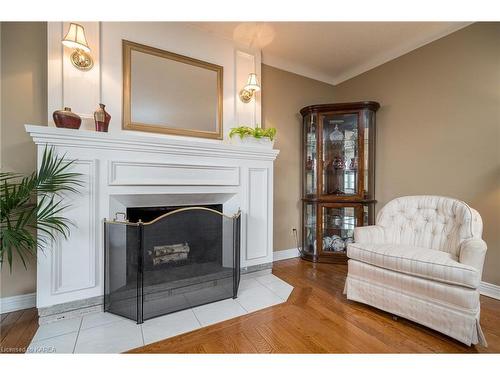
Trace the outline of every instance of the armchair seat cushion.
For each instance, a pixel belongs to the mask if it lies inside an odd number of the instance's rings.
[[[353,243],[348,246],[347,254],[349,258],[390,270],[427,279],[470,288],[478,288],[480,281],[480,273],[473,267],[460,263],[450,254],[446,252],[407,245],[394,244]]]

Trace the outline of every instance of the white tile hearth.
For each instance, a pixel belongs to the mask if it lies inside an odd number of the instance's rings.
[[[81,326],[81,330],[85,330],[91,328],[100,326],[112,323],[126,320],[125,318],[120,316],[108,313],[102,312],[93,313],[87,314],[83,316]]]
[[[250,278],[248,279],[241,279],[240,281],[239,288],[239,292],[240,292],[247,289],[261,285],[255,278]]]
[[[153,319],[145,321],[142,325],[143,336],[145,345],[171,337],[201,328],[201,324],[195,315],[192,308],[166,315]]]
[[[232,299],[227,299],[220,301],[196,307],[192,309],[194,313],[200,322],[201,326],[206,326],[214,324],[226,320],[246,314],[247,312],[236,300]]]
[[[257,276],[255,279],[260,283],[264,285],[266,285],[276,281],[277,280],[281,280],[272,274],[264,274],[266,275]]]
[[[76,340],[78,335],[78,331],[74,332],[60,335],[46,339],[31,343],[27,349],[26,353],[31,354],[63,353],[73,353],[75,348]]]
[[[263,285],[259,285],[254,287],[239,291],[238,296],[238,302],[247,312],[252,312],[271,306],[281,303],[285,300],[280,297],[269,289]]]
[[[58,336],[65,334],[79,331],[81,323],[81,318],[70,318],[44,325],[40,326],[32,340],[32,343],[40,341]]]
[[[75,348],[75,353],[120,353],[144,345],[141,326],[130,320],[124,320],[83,330],[80,330]]]
[[[278,279],[267,284],[265,284],[265,288],[266,287],[272,291],[280,297],[286,300],[293,290],[293,287],[289,284],[278,278],[275,279]]]
[[[260,272],[243,275],[241,282],[237,299],[228,299],[188,309],[145,321],[142,325],[138,325],[133,321],[111,314],[102,312],[89,314],[79,317],[46,324],[39,327],[28,349],[27,353],[119,353],[207,326],[281,303],[286,301],[293,290],[293,287],[274,275]]]

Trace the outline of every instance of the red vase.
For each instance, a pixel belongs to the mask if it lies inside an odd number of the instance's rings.
[[[63,128],[75,129],[79,129],[81,124],[81,118],[77,114],[73,113],[69,107],[66,107],[62,110],[57,110],[53,112],[53,119],[55,123],[56,127]]]
[[[108,129],[111,118],[111,116],[105,109],[105,105],[101,103],[100,103],[98,109],[94,112],[94,116],[96,131],[101,132],[108,132]]]

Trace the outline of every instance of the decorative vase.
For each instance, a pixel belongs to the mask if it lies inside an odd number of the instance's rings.
[[[69,107],[64,107],[64,110],[57,110],[53,112],[53,119],[55,123],[56,127],[63,128],[75,129],[79,129],[81,124],[81,118],[77,114],[73,113]]]
[[[358,167],[357,158],[355,157],[356,158],[351,158],[351,163],[350,161],[349,169],[354,170],[356,170]]]
[[[333,161],[333,165],[334,169],[343,169],[344,167],[344,159],[341,157],[335,157]]]
[[[105,109],[105,105],[101,103],[100,103],[98,108],[94,113],[95,127],[97,132],[108,132],[108,129],[111,118],[111,116]]]

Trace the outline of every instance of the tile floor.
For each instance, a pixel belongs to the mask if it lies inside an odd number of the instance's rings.
[[[133,321],[111,314],[102,312],[89,314],[79,317],[46,324],[39,327],[28,349],[27,353],[119,353],[197,329],[252,312],[286,301],[292,291],[293,287],[277,277],[269,273],[255,272],[256,273],[243,275],[240,284],[238,299],[228,299],[166,315],[146,321],[142,325],[138,325]]]

